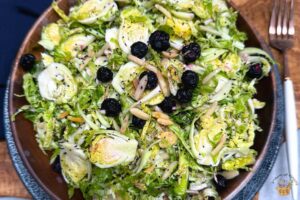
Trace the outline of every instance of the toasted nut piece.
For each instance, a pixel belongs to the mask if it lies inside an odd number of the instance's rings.
[[[153,117],[159,119],[159,118],[166,119],[170,119],[169,116],[161,112],[155,111],[157,112],[153,112],[152,115]]]
[[[137,64],[142,66],[145,65],[145,61],[144,61],[141,59],[137,57],[130,54],[129,56],[128,54],[128,59],[133,62]]]
[[[155,168],[155,165],[151,165],[151,166],[144,170],[144,172],[148,174],[152,173]]]
[[[173,123],[171,120],[167,119],[160,118],[156,120],[158,121],[157,122],[162,125],[167,126],[174,124]]]
[[[132,55],[128,55],[128,59],[133,62],[141,66],[143,66],[147,69],[154,72],[155,73],[159,72],[158,71],[158,69],[157,68],[153,66],[141,59],[137,57]]]
[[[134,95],[134,98],[137,100],[141,99],[142,96],[147,84],[148,80],[148,76],[144,76],[139,82]]]
[[[168,131],[167,132],[163,132],[158,135],[158,138],[162,140],[160,141],[159,146],[162,148],[166,148],[171,146],[175,144],[176,144],[177,140],[177,136],[172,132]]]
[[[61,113],[57,116],[59,117],[57,118],[62,119],[68,116],[69,114],[70,113],[66,111]]]
[[[155,4],[155,8],[157,9],[167,17],[169,18],[173,18],[172,17],[171,13],[162,6],[158,4]]]
[[[169,87],[167,83],[163,77],[164,76],[160,73],[162,72],[158,72],[156,73],[158,80],[158,82],[163,94],[164,94],[165,97],[168,97],[170,95],[170,91]]]
[[[141,119],[145,120],[149,120],[150,118],[150,116],[148,114],[137,108],[130,108],[130,112],[135,116]]]
[[[67,119],[73,122],[80,123],[84,123],[85,121],[82,117],[78,117],[68,116]]]
[[[132,82],[135,89],[138,87],[139,82],[138,78],[137,78],[132,81]]]
[[[179,55],[177,51],[173,50],[169,51],[170,52],[166,51],[163,51],[162,53],[164,57],[169,58],[174,58],[178,56]]]
[[[126,131],[128,127],[129,123],[129,115],[126,115],[126,116],[123,121],[120,129],[120,133],[124,134]]]

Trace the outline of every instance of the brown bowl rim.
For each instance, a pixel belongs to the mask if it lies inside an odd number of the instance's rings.
[[[225,200],[231,199],[237,195],[245,186],[249,182],[256,172],[260,167],[264,158],[265,158],[268,147],[269,149],[270,141],[271,137],[274,132],[277,107],[277,95],[274,94],[277,88],[274,71],[272,71],[271,75],[272,85],[274,97],[274,103],[272,113],[270,129],[267,139],[263,148],[255,163],[251,168],[252,172],[247,173],[246,177],[239,185],[237,189],[233,190],[230,194],[226,196]],[[16,71],[19,65],[19,60],[22,55],[22,52],[24,52],[26,44],[29,41],[33,34],[35,29],[37,29],[43,22],[46,16],[50,12],[54,12],[50,5],[35,22],[27,34],[20,47],[16,57],[13,63],[13,66],[11,72],[11,78],[9,84],[9,99],[8,103],[9,111],[9,116],[12,116],[14,114],[12,104],[13,92],[12,81],[15,80]],[[20,141],[19,141],[14,123],[10,119],[10,125],[13,135],[14,140],[21,159],[25,165],[31,175],[45,191],[45,192],[49,194],[51,198],[55,199],[59,199],[56,194],[52,192],[49,188],[45,186],[38,176],[36,174],[32,168],[26,157],[22,152],[22,146]],[[240,17],[245,21],[250,28],[264,50],[271,54],[270,50],[268,46],[260,35],[257,31],[245,16],[245,14],[237,9],[237,6],[231,1],[229,1],[230,6],[235,10],[239,12]],[[59,0],[58,2],[65,1],[63,0]]]

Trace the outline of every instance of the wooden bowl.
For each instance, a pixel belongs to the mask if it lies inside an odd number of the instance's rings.
[[[258,170],[265,159],[267,152],[271,148],[270,141],[275,132],[281,131],[283,125],[275,123],[282,123],[282,120],[276,121],[276,117],[278,114],[278,87],[280,87],[278,80],[278,75],[273,70],[269,76],[261,80],[257,86],[257,99],[267,102],[265,108],[258,111],[259,119],[263,132],[257,134],[255,140],[254,149],[258,151],[257,161],[253,166],[251,172],[243,172],[236,178],[229,182],[228,187],[221,192],[222,199],[231,199],[239,193],[253,177]],[[63,178],[52,170],[49,164],[49,156],[45,155],[40,149],[36,141],[32,123],[25,119],[23,115],[18,115],[14,122],[10,121],[11,128],[17,149],[25,166],[38,183],[52,199],[67,199],[67,186],[63,180]],[[25,98],[16,97],[14,94],[23,94],[22,83],[22,77],[24,73],[23,69],[19,65],[19,60],[22,54],[29,52],[35,54],[38,59],[40,57],[40,53],[43,49],[36,43],[40,40],[40,34],[44,25],[55,21],[59,18],[52,8],[48,8],[41,16],[33,26],[27,35],[16,57],[13,67],[11,75],[8,100],[9,102],[9,112],[10,116],[16,112],[18,108],[27,104]],[[239,13],[238,24],[239,29],[247,33],[249,39],[246,43],[247,46],[253,46],[262,48],[268,52],[267,46],[258,35],[256,31],[252,28],[244,17],[242,13]],[[57,4],[67,13],[70,8],[74,4],[75,0],[59,0]],[[82,199],[81,193],[77,190],[73,199]],[[277,154],[275,149],[273,154]],[[265,179],[268,174],[264,174]],[[234,9],[236,7],[231,4]]]

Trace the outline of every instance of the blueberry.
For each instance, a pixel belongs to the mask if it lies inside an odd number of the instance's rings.
[[[101,82],[106,83],[112,80],[113,78],[113,74],[111,70],[109,68],[105,67],[102,67],[98,69],[97,74],[97,79]]]
[[[25,54],[21,56],[20,60],[20,64],[25,71],[27,71],[33,68],[34,65],[36,60],[35,56],[33,54],[27,53],[29,54]]]
[[[102,102],[101,109],[105,111],[105,115],[110,117],[114,117],[118,115],[121,111],[121,105],[118,100],[117,100],[113,98],[108,98],[106,99]]]
[[[176,107],[176,102],[174,98],[175,97],[170,96],[168,97],[167,97],[158,105],[161,109],[163,112],[168,113],[172,113],[174,109],[175,105]]]
[[[216,175],[216,181],[215,179],[216,188],[219,192],[220,190],[225,188],[227,184],[227,180],[222,176],[220,175]]]
[[[192,99],[192,97],[193,93],[191,89],[185,88],[181,88],[177,91],[176,98],[179,103],[187,103],[191,101]]]
[[[191,43],[187,45],[182,48],[182,52],[185,63],[191,63],[195,61],[196,59],[200,57],[201,49],[199,45],[195,42],[194,42],[192,43]]]
[[[199,77],[198,77],[197,73],[193,72],[195,71],[188,70],[186,71],[182,74],[182,75],[181,79],[183,84],[185,88],[193,89],[196,88],[199,81]]]
[[[131,46],[131,54],[139,58],[142,58],[146,56],[148,50],[148,46],[144,43],[139,41],[134,43]]]
[[[140,81],[146,74],[148,79],[146,87],[146,89],[150,90],[155,88],[157,86],[158,82],[158,81],[157,77],[155,73],[151,71],[144,71],[139,77]]]
[[[170,43],[169,41],[170,37],[169,34],[163,31],[157,30],[151,34],[149,39],[149,43],[154,50],[158,52],[165,51],[170,47]]]
[[[263,74],[262,65],[261,63],[257,63],[250,65],[247,73],[247,75],[248,77],[253,79],[254,78],[260,78],[262,75]]]
[[[57,173],[61,173],[62,167],[61,169],[60,158],[61,157],[57,156],[51,166],[52,170],[56,172]]]
[[[133,115],[132,120],[132,124],[135,128],[142,129],[144,126],[146,122],[146,121],[139,118]]]

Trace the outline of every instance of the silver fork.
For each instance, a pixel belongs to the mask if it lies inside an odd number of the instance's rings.
[[[284,85],[285,107],[285,132],[287,144],[287,152],[289,167],[289,172],[291,176],[295,179],[299,179],[298,168],[298,146],[297,125],[295,101],[294,89],[292,80],[290,78],[290,74],[288,66],[287,51],[289,49],[293,46],[293,39],[295,34],[294,19],[294,0],[274,0],[272,14],[269,29],[269,37],[271,46],[281,51],[283,55],[284,59]],[[297,186],[294,182],[292,185],[292,194],[294,200],[298,200],[298,191]]]

